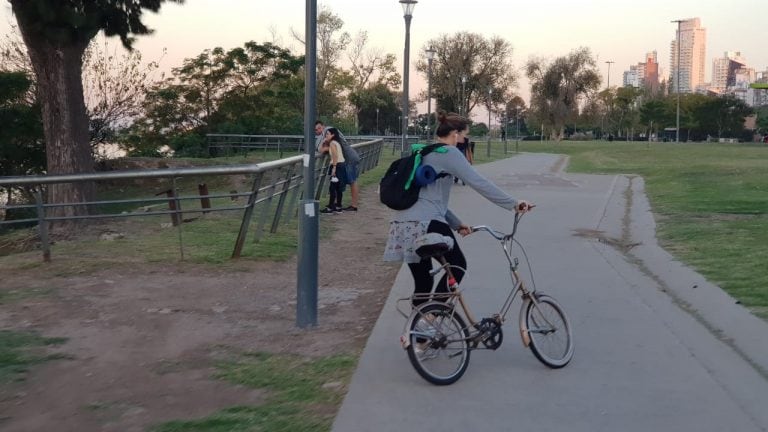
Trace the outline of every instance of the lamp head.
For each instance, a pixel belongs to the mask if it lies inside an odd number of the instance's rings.
[[[404,17],[411,17],[416,4],[417,4],[417,0],[399,0],[399,3],[402,5],[404,13]]]
[[[436,53],[436,51],[431,45],[425,52],[429,61],[433,60]]]

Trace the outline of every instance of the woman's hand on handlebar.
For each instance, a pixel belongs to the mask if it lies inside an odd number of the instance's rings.
[[[517,204],[515,210],[516,213],[524,214],[534,208],[536,206],[532,203],[528,202],[524,200],[520,200]]]
[[[464,237],[472,233],[473,229],[469,226],[464,224],[462,224],[455,230],[463,237]]]

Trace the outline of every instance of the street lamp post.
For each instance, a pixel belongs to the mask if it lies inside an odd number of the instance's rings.
[[[407,134],[409,111],[408,105],[409,91],[409,65],[410,43],[410,27],[412,16],[417,0],[398,0],[403,7],[405,23],[405,34],[403,86],[402,105],[402,118],[401,129],[402,133],[401,144],[401,153],[405,152],[407,138]]]
[[[460,115],[466,117],[465,108],[464,110],[465,105],[464,100],[465,102],[465,87],[467,79],[467,78],[464,74],[461,78],[462,90],[461,94],[460,107]]]
[[[508,152],[507,139],[508,141],[508,125],[509,121],[508,114],[508,107],[505,107],[504,120],[504,124],[503,128],[504,128],[503,138],[504,146],[504,154],[506,155]]]
[[[379,130],[379,109],[377,106],[376,111],[376,133],[377,135],[381,135],[380,131]]]
[[[519,111],[518,113],[519,107],[516,106],[515,110],[516,122],[516,135],[515,152],[518,153],[519,141]]]
[[[675,82],[677,97],[676,120],[676,142],[679,143],[680,119],[680,63],[681,37],[681,33],[680,24],[685,20],[673,20],[672,23],[677,23],[677,35],[676,39],[677,50],[676,73],[676,78]]]
[[[427,137],[428,141],[432,141],[431,116],[431,86],[432,64],[436,51],[431,45],[426,51],[427,58],[428,62],[428,95],[427,103],[428,101],[427,132]]]
[[[488,130],[487,153],[487,157],[490,158],[491,154],[491,103],[492,89],[489,85],[488,92]]]
[[[606,61],[605,63],[608,65],[607,78],[606,92],[610,92],[610,68],[614,61]],[[601,119],[601,137],[602,137],[604,133],[605,117],[607,113],[608,109],[608,106],[606,106]]]

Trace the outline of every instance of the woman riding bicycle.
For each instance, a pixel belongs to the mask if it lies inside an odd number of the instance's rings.
[[[449,264],[466,270],[466,260],[455,240],[452,229],[465,236],[471,233],[471,228],[462,222],[448,207],[449,198],[454,176],[461,180],[490,201],[503,208],[523,213],[531,209],[533,205],[525,201],[515,199],[476,171],[461,152],[456,148],[457,141],[463,140],[468,127],[466,119],[454,113],[448,114],[442,111],[438,113],[437,141],[446,145],[424,156],[423,165],[429,165],[439,174],[445,173],[445,176],[439,176],[433,183],[422,186],[416,203],[408,209],[395,212],[391,221],[384,257],[384,261],[406,261],[414,279],[414,294],[428,294],[432,291],[434,279],[430,272],[432,268],[431,259],[418,257],[414,249],[414,240],[428,233],[438,233],[453,239],[453,248],[443,255]],[[447,292],[446,275],[444,275],[435,292]],[[464,275],[464,271],[454,268],[453,275],[459,283]],[[413,299],[413,306],[417,306],[427,299]]]

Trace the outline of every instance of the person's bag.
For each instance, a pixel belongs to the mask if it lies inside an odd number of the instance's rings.
[[[404,210],[411,207],[418,199],[420,187],[424,185],[419,182],[424,176],[417,176],[423,157],[440,147],[444,146],[444,144],[431,144],[415,150],[409,155],[394,161],[390,166],[380,181],[379,186],[380,201],[388,207],[395,210]],[[428,175],[425,177],[432,177],[432,182],[437,176]],[[426,172],[422,169],[421,173]]]

